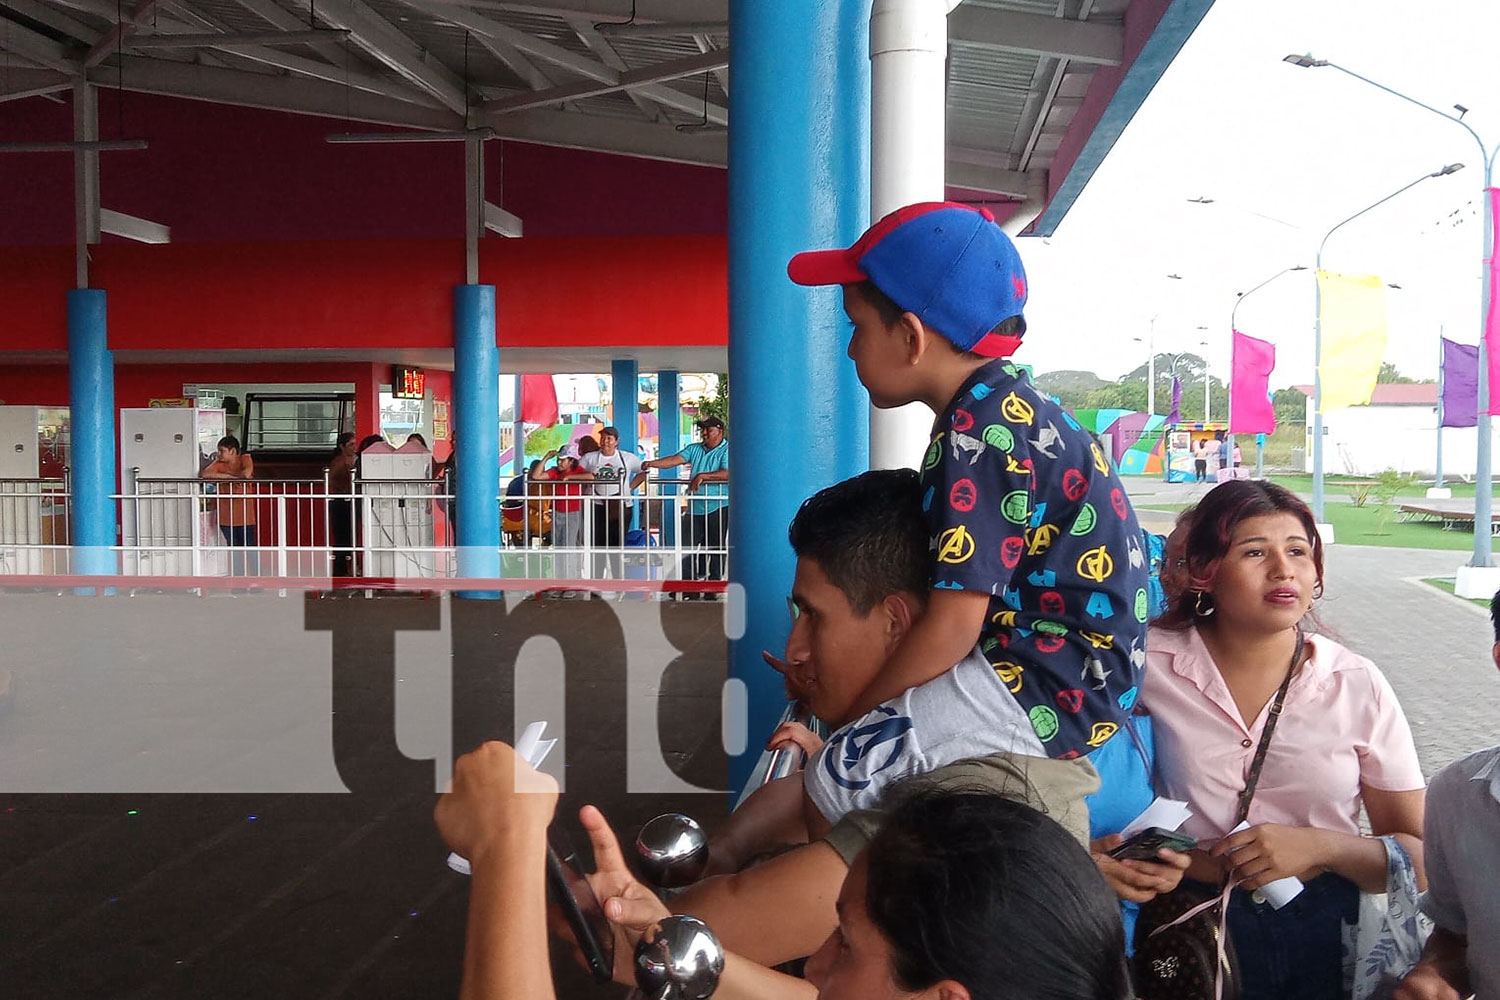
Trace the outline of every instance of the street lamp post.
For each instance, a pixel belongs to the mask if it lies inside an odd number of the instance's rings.
[[[1205,394],[1204,407],[1204,424],[1211,422],[1210,389],[1210,372],[1206,355],[1209,343],[1205,340],[1198,343],[1203,349],[1204,390]]]
[[[1324,470],[1323,453],[1321,353],[1322,344],[1321,329],[1321,284],[1315,281],[1315,336],[1314,340],[1315,358],[1313,450],[1314,473],[1313,492],[1313,514],[1318,523],[1324,523]],[[1317,272],[1323,271],[1322,256],[1328,239],[1340,228],[1428,179],[1447,175],[1462,169],[1463,163],[1448,164],[1436,171],[1423,175],[1340,222],[1327,232],[1320,243],[1315,263]]]
[[[1245,292],[1238,294],[1231,312],[1231,338],[1238,332],[1237,317],[1238,309],[1245,299],[1285,274],[1295,272],[1306,271],[1306,266],[1298,264],[1284,268]],[[1261,479],[1264,475],[1264,433],[1257,433],[1256,478]],[[1229,414],[1226,421],[1232,421],[1233,378],[1234,374],[1232,368],[1233,340],[1231,346],[1231,369],[1228,393],[1228,406]],[[1229,433],[1232,440],[1233,427],[1229,426]]]
[[[1284,61],[1305,68],[1332,68],[1461,126],[1474,140],[1479,148],[1484,175],[1483,199],[1483,241],[1481,259],[1485,266],[1483,273],[1478,354],[1476,488],[1475,492],[1473,552],[1469,566],[1480,568],[1492,566],[1492,513],[1491,420],[1488,412],[1490,391],[1488,371],[1488,352],[1484,336],[1493,289],[1488,262],[1493,240],[1494,222],[1490,194],[1496,155],[1500,153],[1500,143],[1491,151],[1475,130],[1458,116],[1432,107],[1407,95],[1336,64],[1306,55],[1287,55]]]

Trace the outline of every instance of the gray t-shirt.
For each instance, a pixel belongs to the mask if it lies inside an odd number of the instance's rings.
[[[1004,752],[1046,759],[1047,754],[1022,708],[977,647],[955,666],[932,680],[910,689],[835,732],[809,762],[804,773],[804,787],[810,799],[828,821],[835,824],[848,811],[875,807],[887,786],[902,779],[932,771],[956,761]]]
[[[1421,907],[1440,928],[1468,937],[1467,962],[1476,1000],[1500,1000],[1500,883],[1494,876],[1500,869],[1500,746],[1474,753],[1449,765],[1434,775],[1427,792],[1423,847],[1428,885]]]
[[[582,457],[581,462],[586,470],[595,476],[591,494],[596,497],[618,496],[629,491],[629,483],[641,468],[641,459],[632,453],[617,450],[612,456],[605,456],[602,451],[596,451]]]

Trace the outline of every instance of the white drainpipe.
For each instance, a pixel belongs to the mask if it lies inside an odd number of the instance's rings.
[[[1026,197],[1013,214],[1002,226],[1003,231],[1015,238],[1040,215],[1046,206],[1047,186],[1047,174],[1045,170],[1036,169],[1028,172]]]
[[[874,0],[870,24],[871,91],[871,222],[913,202],[945,200],[945,145],[947,12],[957,5],[956,0]],[[916,403],[892,410],[870,409],[870,465],[874,469],[916,467],[926,447],[934,414],[923,404]]]

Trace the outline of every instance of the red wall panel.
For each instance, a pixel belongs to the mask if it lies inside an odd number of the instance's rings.
[[[94,285],[108,290],[109,343],[113,349],[450,348],[452,287],[462,274],[462,241],[352,241],[281,244],[111,245],[94,248]],[[727,250],[723,236],[488,240],[482,242],[481,281],[497,285],[498,339],[502,347],[555,345],[602,346],[722,345],[727,342]],[[65,295],[72,282],[71,252],[63,248],[0,248],[0,349],[61,351],[66,349]]]

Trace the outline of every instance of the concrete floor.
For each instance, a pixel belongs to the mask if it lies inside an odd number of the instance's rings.
[[[458,994],[467,880],[449,870],[431,819],[435,785],[452,755],[485,738],[512,738],[516,716],[542,712],[565,737],[551,764],[567,776],[561,814],[582,843],[575,810],[587,801],[598,804],[626,837],[661,810],[686,810],[711,823],[726,811],[726,796],[712,791],[626,791],[627,786],[723,785],[725,770],[718,709],[725,650],[720,603],[484,602],[396,596],[320,598],[302,595],[86,597],[6,594],[0,601],[0,661],[15,674],[15,697],[0,726],[0,907],[0,993],[20,998],[440,997]],[[595,985],[558,959],[562,997],[617,996],[624,991]],[[656,756],[657,774],[626,762]],[[39,787],[75,789],[58,795],[14,791]],[[659,734],[661,752],[635,746]]]

